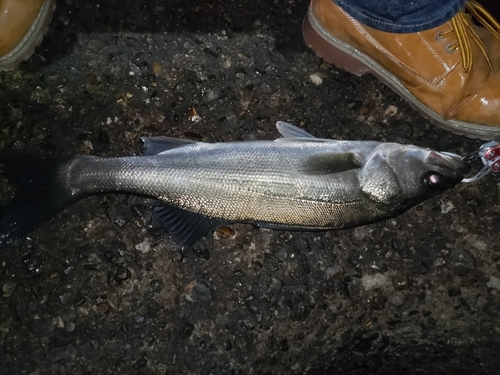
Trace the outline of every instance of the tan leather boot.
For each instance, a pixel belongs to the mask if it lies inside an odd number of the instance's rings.
[[[33,52],[35,48],[41,41],[51,19],[54,8],[54,0],[0,0],[0,70],[5,70],[14,68],[22,61],[28,58]]]
[[[466,6],[467,14],[464,9],[446,23],[434,29],[408,34],[397,34],[380,31],[360,24],[330,0],[312,0],[303,28],[305,41],[317,54],[329,62],[359,76],[367,72],[372,73],[405,99],[414,108],[431,121],[451,131],[471,137],[485,139],[500,139],[500,26],[477,2],[469,1]],[[473,24],[470,14],[474,15],[485,27],[478,27]]]

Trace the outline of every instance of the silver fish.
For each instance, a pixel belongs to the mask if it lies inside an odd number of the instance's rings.
[[[277,128],[283,137],[274,141],[207,143],[164,137],[143,138],[144,156],[105,158],[91,156],[58,156],[0,155],[3,175],[17,188],[11,201],[0,209],[0,236],[4,242],[25,236],[72,203],[83,198],[100,193],[125,193],[154,198],[160,202],[154,206],[155,216],[168,232],[186,244],[191,244],[210,231],[230,222],[241,222],[279,229],[310,230],[326,230],[353,227],[375,222],[396,216],[424,200],[453,187],[463,179],[470,167],[456,154],[443,153],[415,146],[371,141],[341,141],[317,138],[290,124],[278,121]]]

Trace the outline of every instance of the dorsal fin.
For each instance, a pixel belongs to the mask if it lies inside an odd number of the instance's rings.
[[[276,125],[277,129],[281,135],[285,138],[317,138],[305,131],[289,123],[281,121],[277,121]]]
[[[155,137],[141,137],[142,144],[141,147],[141,151],[143,155],[155,155],[169,150],[188,145],[198,142],[192,140],[161,136],[157,136]]]
[[[283,142],[281,143],[289,142],[293,142],[312,143],[335,143],[339,142],[338,140],[319,138],[315,138],[295,137],[288,137],[286,138],[278,138],[273,141],[278,142]]]
[[[360,156],[352,152],[332,152],[330,153],[324,153],[311,156],[304,162],[301,172],[303,173],[312,175],[321,174],[339,173],[345,171],[360,168],[362,165],[362,160]]]
[[[161,224],[165,231],[171,235],[175,240],[188,246],[192,245],[203,236],[219,227],[228,223],[228,221],[222,219],[214,218],[191,212],[172,206],[161,201],[157,201],[153,207],[153,213],[156,220]]]

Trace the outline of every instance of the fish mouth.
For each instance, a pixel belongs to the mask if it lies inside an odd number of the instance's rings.
[[[467,163],[462,160],[462,157],[456,154],[447,152],[430,151],[426,159],[426,162],[441,168],[452,171],[456,173],[458,172],[462,177],[471,171],[471,166]]]

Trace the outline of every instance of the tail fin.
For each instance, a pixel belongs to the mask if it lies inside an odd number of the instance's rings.
[[[16,190],[12,199],[4,206],[0,208],[0,243],[10,242],[25,236],[53,217],[73,201],[69,192],[64,185],[63,166],[74,157],[69,156],[47,155],[8,154],[0,155],[0,166],[1,172],[13,186]]]

